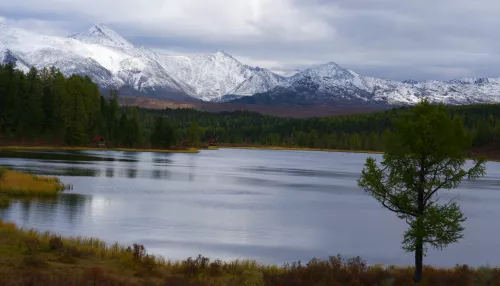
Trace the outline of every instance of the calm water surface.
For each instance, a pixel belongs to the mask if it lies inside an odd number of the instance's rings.
[[[368,154],[279,151],[238,150],[224,149],[217,151],[203,151],[199,154],[173,154],[83,151],[77,152],[0,152],[0,164],[36,174],[59,176],[63,182],[73,184],[74,190],[61,196],[56,202],[15,203],[8,210],[0,210],[0,217],[24,227],[53,231],[63,235],[78,236],[95,236],[110,242],[118,241],[125,244],[138,243],[144,244],[149,252],[175,259],[182,259],[200,254],[214,258],[228,259],[247,258],[267,263],[280,264],[297,260],[308,260],[313,257],[324,258],[333,255],[360,256],[371,263],[411,264],[413,257],[401,250],[401,241],[406,225],[357,188],[356,181]],[[445,266],[465,263],[476,266],[489,264],[500,266],[500,163],[488,163],[487,176],[480,181],[463,184],[460,189],[449,194],[442,193],[443,198],[459,195],[457,199],[468,218],[464,240],[441,251],[430,251],[425,262]]]

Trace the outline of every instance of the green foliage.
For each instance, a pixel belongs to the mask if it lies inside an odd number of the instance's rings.
[[[196,121],[192,121],[190,124],[189,129],[189,139],[192,145],[196,147],[199,145],[200,141],[200,132],[199,127]]]
[[[485,167],[484,160],[476,159],[472,168],[467,170],[463,169],[467,156],[466,150],[471,147],[470,139],[467,135],[460,118],[450,115],[442,105],[434,106],[424,101],[416,106],[411,112],[394,121],[394,132],[386,135],[386,151],[379,167],[374,158],[368,158],[364,169],[358,183],[363,190],[372,196],[386,208],[396,213],[399,218],[405,220],[410,228],[404,233],[403,248],[407,251],[415,251],[416,268],[415,283],[421,280],[422,261],[427,245],[440,249],[462,238],[464,229],[461,224],[466,220],[458,205],[452,200],[445,204],[440,204],[438,193],[441,190],[450,190],[456,188],[463,179],[473,180],[485,174]]]
[[[115,147],[149,147],[149,130],[144,130],[143,126],[148,124],[152,117],[142,118],[140,113],[134,108],[119,108],[118,93],[113,89],[106,99],[101,95],[97,85],[89,78],[76,75],[66,78],[61,72],[54,68],[38,71],[33,67],[26,76],[23,72],[14,69],[12,64],[0,67],[0,135],[1,144],[22,144],[42,141],[46,144],[81,146],[91,144],[91,139],[97,135],[101,135]],[[168,139],[166,144],[162,144],[163,148],[169,148],[176,140]]]
[[[176,135],[176,130],[168,120],[161,116],[158,116],[155,121],[154,129],[151,134],[151,143],[152,147],[159,148],[164,148],[162,149],[168,148],[176,143],[177,133]]]

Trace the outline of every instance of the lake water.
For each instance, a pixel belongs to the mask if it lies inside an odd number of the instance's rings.
[[[116,241],[126,244],[137,243],[144,244],[148,252],[162,255],[172,259],[182,259],[200,254],[213,258],[229,259],[246,258],[274,264],[314,258],[326,258],[330,255],[360,256],[370,263],[399,264],[413,264],[412,254],[406,254],[401,248],[402,235],[407,226],[393,214],[384,209],[372,198],[366,195],[355,184],[367,154],[223,149],[216,151],[203,151],[199,154],[174,154],[95,151],[69,152],[0,152],[0,165],[37,174],[59,176],[64,183],[74,184],[74,189],[58,198],[57,202],[34,202],[14,203],[8,210],[0,210],[0,218],[15,222],[22,227],[53,231],[66,236],[95,236],[112,243]],[[476,182],[462,184],[460,189],[448,194],[441,194],[444,199],[458,194],[458,201],[467,217],[465,239],[441,251],[430,250],[425,259],[426,263],[444,266],[459,264],[500,266],[500,163],[487,163],[487,176]]]

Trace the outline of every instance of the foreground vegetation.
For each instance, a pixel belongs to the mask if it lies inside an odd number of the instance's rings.
[[[108,245],[98,239],[88,238],[63,238],[51,233],[41,233],[34,230],[21,230],[13,224],[0,221],[0,285],[35,285],[40,286],[57,285],[168,285],[172,286],[237,285],[308,285],[413,285],[413,268],[395,267],[369,266],[360,258],[345,259],[341,257],[331,257],[325,261],[314,259],[305,264],[299,262],[280,266],[267,266],[251,261],[239,261],[225,262],[218,260],[211,260],[201,256],[176,262],[147,254],[146,249],[141,245],[126,247],[118,244]],[[500,281],[500,270],[489,268],[472,269],[464,265],[449,269],[425,268],[426,275],[420,285],[430,285],[434,286],[445,285],[497,285]]]

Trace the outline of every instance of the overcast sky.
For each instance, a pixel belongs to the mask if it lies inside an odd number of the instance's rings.
[[[244,63],[281,71],[306,68],[312,65],[333,61],[345,67],[365,75],[399,80],[410,79],[450,79],[460,77],[500,77],[500,1],[496,0],[338,0],[107,0],[18,0],[14,1],[0,1],[0,21],[13,27],[20,27],[55,35],[65,36],[85,30],[94,24],[103,23],[116,31],[135,45],[169,52],[182,53],[208,52],[223,49]]]

